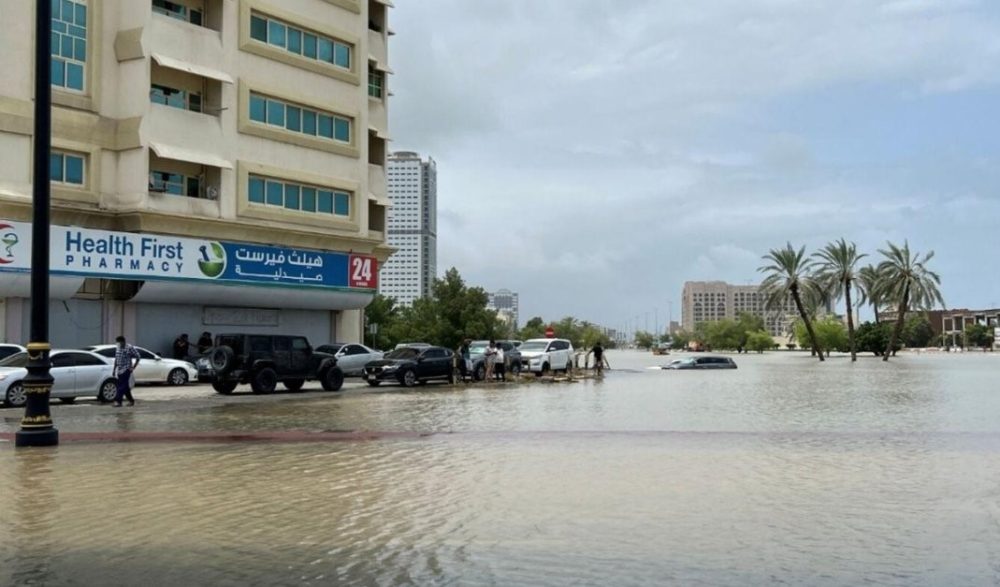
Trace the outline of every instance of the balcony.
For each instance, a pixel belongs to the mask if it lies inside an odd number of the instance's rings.
[[[386,34],[370,30],[368,30],[368,36],[369,58],[376,61],[381,64],[388,65],[388,55]]]
[[[227,62],[220,33],[204,26],[198,26],[159,14],[153,14],[143,35],[147,53],[165,55],[184,62],[209,68],[218,68],[220,64]]]
[[[219,201],[223,167],[229,162],[217,161],[198,153],[155,144],[150,147],[149,158],[148,190],[147,208],[185,216],[220,217],[220,206]]]
[[[385,167],[380,165],[369,164],[368,169],[368,188],[370,193],[381,199],[387,198],[387,183]]]

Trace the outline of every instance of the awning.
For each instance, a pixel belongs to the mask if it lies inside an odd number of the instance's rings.
[[[373,134],[377,137],[387,141],[391,140],[389,136],[384,131],[373,126],[369,126],[369,132]]]
[[[168,304],[218,305],[242,307],[293,309],[328,310],[333,311],[363,309],[371,302],[375,294],[348,291],[247,285],[226,285],[207,283],[156,281],[149,280],[145,282],[137,294],[129,301]]]
[[[228,169],[233,169],[233,165],[228,161],[215,155],[172,146],[164,145],[160,143],[150,143],[150,147],[156,155],[162,158]]]
[[[394,7],[393,1],[389,0],[373,0],[376,2],[380,4],[382,4],[388,7]]]
[[[392,74],[394,75],[394,71],[387,65],[382,64],[379,60],[372,56],[369,56],[369,60],[375,64],[376,69],[385,73]]]
[[[161,66],[185,72],[231,84],[235,83],[233,78],[226,73],[207,67],[190,63],[177,59],[154,53],[150,56]]]
[[[30,298],[30,285],[31,277],[30,272],[0,272],[0,299],[7,298]],[[49,284],[49,298],[55,300],[66,300],[72,298],[83,284],[85,277],[50,275]]]
[[[368,199],[374,201],[379,205],[387,207],[391,207],[391,202],[387,196],[380,196],[369,192]]]

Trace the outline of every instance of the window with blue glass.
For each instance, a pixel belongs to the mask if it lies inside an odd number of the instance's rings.
[[[345,143],[351,143],[352,119],[311,109],[251,91],[249,102],[249,117],[251,121],[271,126],[276,126],[288,131]]]
[[[55,86],[81,92],[85,90],[85,70],[87,58],[87,25],[88,13],[86,0],[52,0],[51,39],[51,83]]]
[[[327,36],[312,33],[269,16],[255,12],[251,14],[250,31],[250,38],[306,58],[330,64],[343,69],[350,70],[352,66],[353,50],[352,45]]]
[[[50,180],[54,182],[67,184],[75,186],[83,186],[85,182],[85,156],[81,154],[74,154],[66,152],[52,151],[50,154]]]
[[[149,190],[152,192],[191,197],[197,198],[201,196],[201,178],[193,176],[185,176],[184,174],[155,170],[151,170],[149,174]]]
[[[249,203],[301,212],[314,213],[345,217],[350,217],[351,194],[348,192],[307,185],[256,175],[249,175],[248,198]]]

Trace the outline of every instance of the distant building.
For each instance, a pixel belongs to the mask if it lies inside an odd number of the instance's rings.
[[[515,329],[519,327],[519,294],[506,289],[502,289],[488,294],[489,298],[487,307],[498,312],[499,316],[503,319]]]
[[[432,284],[437,272],[437,174],[435,161],[429,157],[425,160],[416,152],[397,152],[389,155],[387,169],[388,193],[391,204],[388,214],[387,229],[387,244],[397,250],[383,266],[380,276],[379,291],[384,295],[395,298],[400,305],[410,305],[417,298],[430,296]]]
[[[734,285],[719,281],[708,282],[685,282],[682,294],[682,328],[687,331],[693,331],[697,324],[704,322],[713,322],[725,319],[735,319],[745,313],[760,317],[771,335],[775,337],[787,337],[791,330],[791,326],[797,316],[797,310],[792,299],[788,299],[783,309],[772,311],[765,309],[765,297],[758,285]]]
[[[960,339],[965,331],[970,327],[978,324],[993,328],[1000,327],[1000,309],[971,310],[967,309],[944,309],[946,310],[912,311],[906,315],[924,315],[928,320],[932,330],[936,336],[944,335],[945,344]],[[881,310],[879,319],[884,323],[894,323],[898,315],[895,310]]]

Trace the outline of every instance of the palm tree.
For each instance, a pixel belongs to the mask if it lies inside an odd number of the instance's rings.
[[[934,251],[929,252],[921,258],[919,254],[911,253],[907,241],[901,248],[890,242],[887,250],[878,250],[886,258],[878,265],[878,272],[884,276],[884,280],[878,288],[883,295],[883,299],[895,305],[897,310],[897,319],[882,361],[887,361],[901,335],[905,322],[905,314],[910,308],[923,309],[930,309],[939,304],[943,307],[944,301],[938,288],[941,278],[927,268],[927,263],[934,257]]]
[[[884,277],[874,265],[868,265],[858,270],[855,281],[859,294],[861,304],[870,303],[873,307],[876,325],[880,323],[880,307],[884,305],[885,300],[880,288],[884,281]]]
[[[851,294],[854,281],[857,277],[857,263],[867,255],[858,253],[855,243],[847,243],[843,238],[834,243],[830,243],[813,256],[818,259],[816,277],[817,281],[828,291],[834,299],[843,295],[845,299],[849,342],[852,363],[856,361],[857,357],[854,336],[854,324]]]
[[[791,296],[809,335],[814,354],[823,362],[824,357],[814,330],[812,322],[803,302],[804,298],[812,298],[819,295],[819,289],[810,274],[811,264],[806,257],[804,246],[797,251],[788,242],[785,248],[772,250],[762,258],[772,264],[760,267],[758,271],[767,275],[761,285],[761,290],[765,296],[765,305],[768,310],[783,311],[787,298]]]

